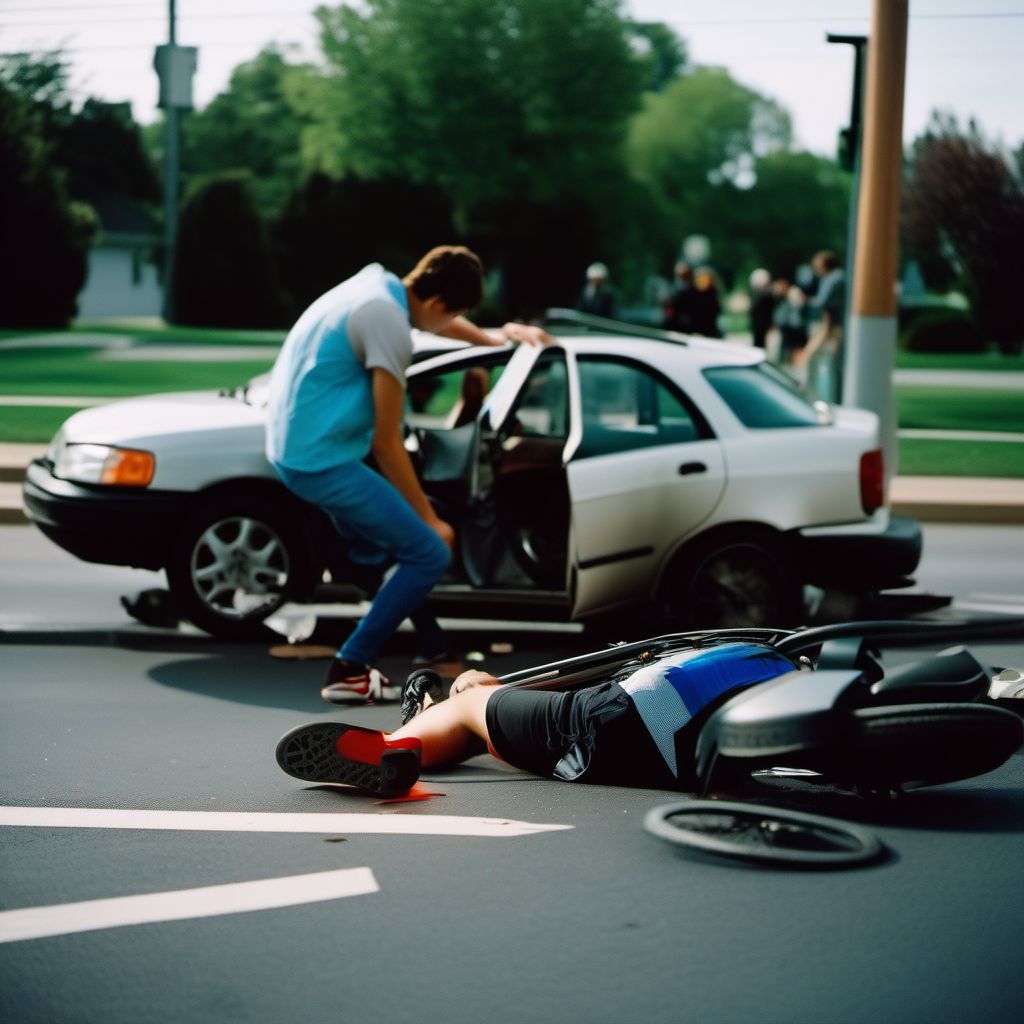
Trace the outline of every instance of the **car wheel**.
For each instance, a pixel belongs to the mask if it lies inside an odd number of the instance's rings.
[[[212,635],[226,639],[263,639],[272,635],[262,622],[301,590],[307,571],[299,534],[289,511],[263,496],[214,497],[203,503],[190,517],[176,544],[167,568],[170,590],[184,613],[195,625]]]
[[[672,628],[685,630],[755,626],[770,627],[790,625],[797,616],[797,590],[781,558],[771,543],[761,540],[736,538],[707,544],[695,550],[671,572],[672,578],[665,587],[667,612]]]

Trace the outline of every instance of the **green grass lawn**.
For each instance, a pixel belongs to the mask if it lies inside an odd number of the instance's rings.
[[[1024,445],[1007,442],[988,442],[909,439],[900,439],[898,474],[905,476],[928,476],[1024,478]]]
[[[6,406],[0,405],[0,441],[18,443],[48,443],[65,420],[79,410],[70,407]]]
[[[962,370],[1012,372],[1024,372],[1024,357],[1005,356],[995,352],[980,354],[947,354],[911,353],[897,350],[895,366],[900,369],[947,370]]]
[[[899,425],[905,428],[990,431],[1024,433],[1024,391],[1005,389],[979,389],[931,388],[912,386],[898,386],[894,389]]]
[[[225,362],[159,361],[121,361],[96,359],[96,350],[76,348],[46,348],[0,351],[0,394],[72,396],[121,396],[171,391],[196,390],[236,386],[271,368],[277,349],[269,349],[267,359]]]
[[[117,337],[129,337],[142,344],[155,343],[162,344],[271,345],[280,345],[286,336],[286,330],[235,330],[170,326],[149,326],[127,321],[122,323],[110,322],[77,325],[68,331],[50,330],[20,330],[6,329],[0,330],[0,340],[66,334],[70,339],[82,335],[107,335]]]

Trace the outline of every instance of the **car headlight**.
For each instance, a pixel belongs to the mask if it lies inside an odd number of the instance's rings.
[[[149,485],[155,473],[155,458],[150,452],[103,445],[72,443],[52,446],[56,449],[52,460],[54,476],[71,481],[84,483],[142,487]]]

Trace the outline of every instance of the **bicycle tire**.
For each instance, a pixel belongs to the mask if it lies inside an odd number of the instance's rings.
[[[758,804],[709,800],[689,800],[657,806],[645,815],[644,828],[658,838],[700,854],[761,864],[809,868],[848,868],[873,862],[883,855],[885,848],[875,834],[862,827],[828,817]]]

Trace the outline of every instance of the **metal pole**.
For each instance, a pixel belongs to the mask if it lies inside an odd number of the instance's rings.
[[[908,0],[873,0],[872,26],[866,84],[862,170],[858,201],[858,230],[853,273],[853,288],[847,347],[843,402],[876,412],[880,419],[887,480],[895,474],[898,454],[892,380],[897,332],[898,227],[902,161],[902,122],[908,10]]]
[[[174,304],[174,264],[179,202],[180,150],[180,110],[172,104],[165,107],[165,179],[164,186],[165,242],[163,315],[166,322],[173,322],[175,313]],[[169,27],[168,44],[176,45],[176,0],[169,0]]]

